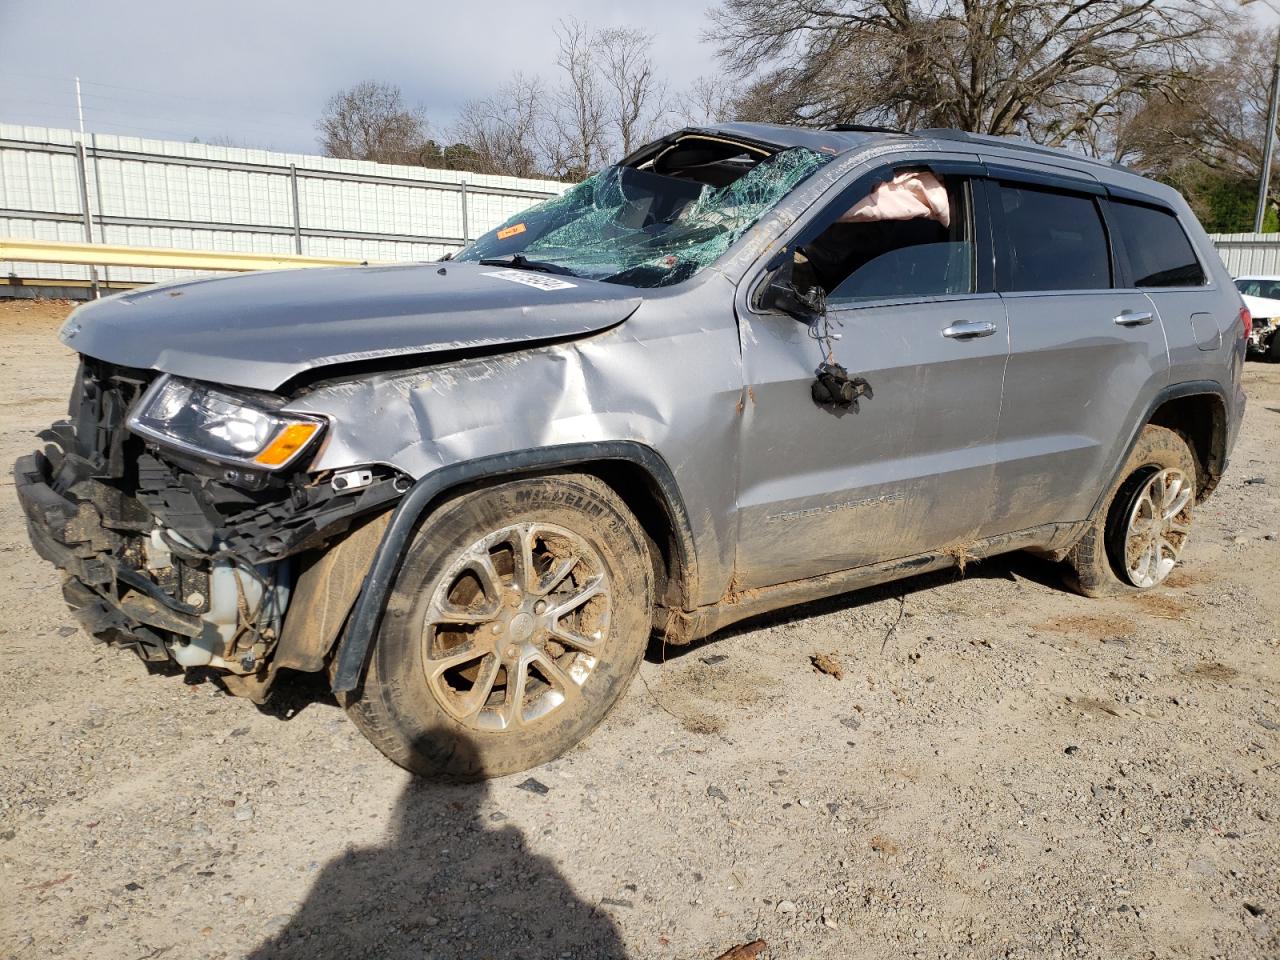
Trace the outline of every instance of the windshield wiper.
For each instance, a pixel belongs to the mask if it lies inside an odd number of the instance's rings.
[[[523,254],[517,253],[510,256],[494,258],[483,258],[478,261],[480,265],[505,267],[543,272],[551,274],[571,276],[578,276],[573,271],[554,262],[527,259]]]

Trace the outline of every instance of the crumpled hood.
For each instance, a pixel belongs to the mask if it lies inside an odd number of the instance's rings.
[[[323,268],[263,272],[153,286],[87,304],[74,311],[60,332],[63,342],[74,350],[108,362],[252,389],[273,390],[306,370],[353,361],[488,348],[585,335],[619,324],[642,302],[633,288],[584,279],[464,263],[446,263],[375,267]]]

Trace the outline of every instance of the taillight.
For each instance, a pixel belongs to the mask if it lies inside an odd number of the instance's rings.
[[[1250,338],[1252,331],[1252,319],[1251,314],[1247,306],[1242,306],[1240,312],[1240,317],[1243,329],[1243,338],[1247,340]]]

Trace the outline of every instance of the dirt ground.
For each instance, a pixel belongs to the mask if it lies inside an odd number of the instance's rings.
[[[297,683],[267,710],[174,677],[149,676],[133,656],[89,643],[63,608],[54,571],[30,551],[6,466],[0,497],[0,956],[141,960],[152,958],[714,958],[732,945],[763,937],[769,958],[1037,957],[1280,958],[1280,366],[1247,365],[1248,413],[1228,477],[1200,514],[1185,564],[1162,591],[1136,598],[1090,602],[1063,590],[1053,565],[1017,555],[810,606],[730,631],[664,662],[655,652],[619,709],[582,747],[529,775],[464,788],[415,783],[367,745],[319,684]],[[73,360],[53,336],[66,304],[0,304],[0,463],[36,446],[35,432],[63,413]],[[845,671],[841,681],[810,667],[813,654],[830,654]]]

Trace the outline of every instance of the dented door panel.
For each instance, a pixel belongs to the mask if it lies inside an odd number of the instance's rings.
[[[877,305],[833,312],[842,336],[836,350],[840,360],[870,382],[875,396],[859,400],[858,411],[835,411],[815,405],[808,390],[823,352],[804,325],[787,316],[755,313],[744,318],[744,371],[749,388],[744,414],[737,584],[747,587],[778,583],[971,541],[986,534],[1003,373],[1008,341],[1003,307],[999,297],[976,295],[952,299]],[[990,323],[995,334],[973,339],[951,339],[942,332],[957,322]]]

